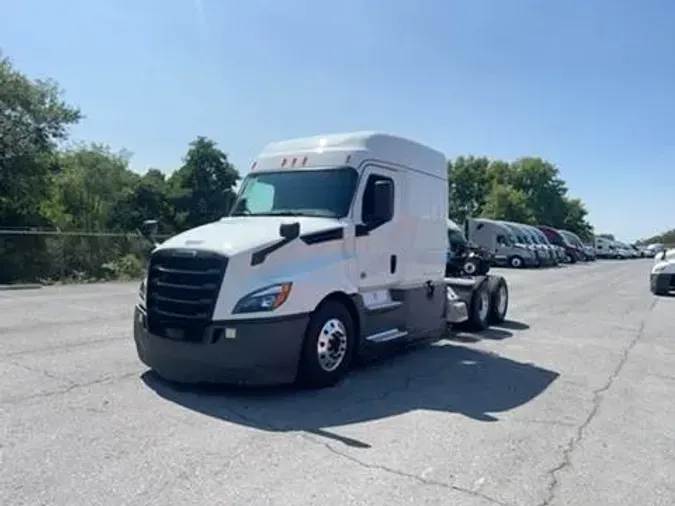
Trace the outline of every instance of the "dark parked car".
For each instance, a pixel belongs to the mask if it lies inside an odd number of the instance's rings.
[[[565,230],[557,230],[567,241],[570,245],[576,248],[580,251],[581,255],[581,260],[586,261],[591,261],[595,260],[595,253],[591,254],[579,237],[575,234],[569,231]]]
[[[570,243],[560,231],[552,227],[543,225],[536,225],[546,236],[550,243],[564,248],[565,252],[565,263],[575,263],[578,261],[582,261],[585,257],[581,249]]]

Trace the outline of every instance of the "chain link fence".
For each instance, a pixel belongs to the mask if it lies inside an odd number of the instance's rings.
[[[29,283],[37,283],[46,284],[76,282],[91,282],[109,280],[127,280],[140,278],[144,272],[148,255],[153,246],[136,232],[130,233],[70,232],[34,229],[28,230],[0,229],[0,284]],[[158,237],[161,241],[167,237]]]

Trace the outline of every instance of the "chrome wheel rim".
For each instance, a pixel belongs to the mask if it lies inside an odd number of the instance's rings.
[[[317,360],[320,367],[327,372],[332,372],[336,370],[344,360],[347,352],[347,334],[346,327],[342,321],[336,318],[332,318],[325,322],[320,331],[317,341]]]

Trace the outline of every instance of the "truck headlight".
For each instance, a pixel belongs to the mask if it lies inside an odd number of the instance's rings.
[[[654,274],[658,274],[662,272],[665,268],[667,264],[663,264],[661,265],[657,265],[653,267],[652,273]]]
[[[293,284],[289,282],[269,286],[251,293],[240,299],[235,306],[233,313],[237,314],[266,311],[273,311],[285,303],[288,298]]]

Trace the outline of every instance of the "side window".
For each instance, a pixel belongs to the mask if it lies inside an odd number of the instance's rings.
[[[505,236],[501,235],[498,235],[497,238],[497,243],[500,245],[504,245],[506,244],[506,240]]]
[[[374,211],[374,192],[375,184],[380,181],[389,181],[393,187],[394,183],[391,178],[384,176],[375,174],[371,174],[368,178],[365,190],[364,191],[362,203],[362,223],[370,223],[374,221],[373,217]]]

